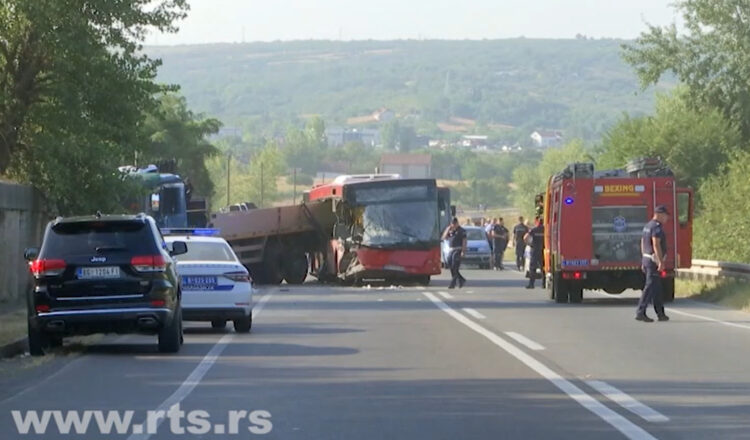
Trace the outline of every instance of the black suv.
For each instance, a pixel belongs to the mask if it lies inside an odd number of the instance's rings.
[[[28,313],[28,341],[31,355],[42,356],[47,348],[61,345],[63,337],[96,333],[135,333],[158,334],[158,347],[161,352],[178,352],[182,342],[181,294],[178,274],[172,257],[187,252],[187,245],[183,242],[174,242],[170,251],[153,219],[145,214],[108,216],[98,215],[84,217],[58,218],[47,225],[41,249],[27,249],[25,253],[34,279],[33,290],[27,295]]]

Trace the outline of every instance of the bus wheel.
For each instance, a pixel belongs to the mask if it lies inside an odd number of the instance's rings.
[[[670,303],[674,301],[675,297],[675,278],[666,278],[662,280],[662,290],[663,302]]]
[[[424,276],[420,276],[416,277],[415,282],[417,285],[422,286],[428,286],[430,283],[431,279],[432,278],[428,275]]]
[[[283,262],[282,268],[284,279],[288,284],[296,285],[303,284],[307,276],[308,262],[307,257],[304,253],[298,252],[289,252]]]

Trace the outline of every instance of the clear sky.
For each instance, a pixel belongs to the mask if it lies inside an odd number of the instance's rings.
[[[677,17],[670,5],[674,0],[190,0],[191,10],[188,18],[181,23],[179,34],[153,35],[147,40],[147,44],[192,44],[196,43],[317,39],[491,39],[524,36],[530,38],[572,38],[578,33],[593,37],[635,38],[645,27],[645,23],[664,25],[672,23]]]

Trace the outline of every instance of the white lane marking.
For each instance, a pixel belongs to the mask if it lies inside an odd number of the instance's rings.
[[[477,319],[478,319],[482,320],[487,318],[485,316],[476,310],[471,308],[463,308],[464,312],[465,312],[470,315]]]
[[[674,313],[703,320],[712,322],[731,327],[740,328],[750,330],[750,326],[728,322],[717,319],[704,316],[681,311],[674,309],[671,308],[667,309],[670,313]]]
[[[643,419],[650,422],[659,423],[667,422],[671,419],[647,406],[626,393],[603,381],[590,380],[585,382],[609,399],[631,412],[637,415]]]
[[[273,293],[274,292],[272,292],[263,296],[253,308],[252,314],[254,319],[255,318],[260,314]]]
[[[619,431],[629,439],[634,440],[657,440],[652,435],[627,419],[601,403],[575,385],[517,347],[504,339],[456,311],[429,292],[423,293],[440,309],[475,332],[483,336],[549,381],[559,389],[585,408]]]
[[[526,337],[518,333],[510,331],[506,331],[505,334],[520,343],[524,345],[528,348],[532,350],[537,351],[545,350],[545,347]]]
[[[449,300],[455,298],[450,294],[446,292],[440,291],[439,290],[438,294],[444,298],[444,299]]]
[[[225,335],[213,346],[184,382],[180,385],[176,391],[160,404],[156,411],[167,411],[172,407],[180,403],[194,390],[216,361],[224,350],[232,341],[235,337],[236,333],[230,333]],[[257,304],[253,309],[253,318],[256,319],[273,293],[269,293],[259,300]],[[152,434],[144,433],[137,434],[133,433],[128,438],[128,440],[146,440],[150,438]],[[160,418],[155,426],[158,428],[166,418]],[[140,426],[145,426],[145,422]]]

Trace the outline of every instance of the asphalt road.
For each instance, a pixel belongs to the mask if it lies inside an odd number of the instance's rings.
[[[71,346],[41,362],[22,359],[3,364],[0,379],[0,439],[20,438],[11,410],[134,410],[133,424],[143,424],[148,410],[166,409],[179,402],[182,411],[206,411],[212,423],[209,434],[176,434],[169,419],[160,425],[156,434],[101,435],[92,423],[85,435],[62,436],[51,426],[45,435],[28,434],[22,438],[106,438],[139,439],[188,438],[349,439],[610,439],[750,438],[750,315],[681,299],[668,308],[671,322],[646,324],[634,321],[635,292],[616,297],[586,292],[583,305],[558,305],[549,301],[544,290],[527,291],[519,273],[466,270],[469,285],[449,292],[445,275],[426,288],[342,288],[314,284],[266,289],[256,299],[254,328],[250,335],[235,335],[231,330],[215,331],[200,323],[186,328],[186,343],[179,355],[161,355],[156,351],[155,338],[132,336],[96,338]],[[229,411],[246,411],[273,424],[238,421],[239,434],[218,434],[229,430]],[[268,434],[253,434],[248,427],[269,430]]]

